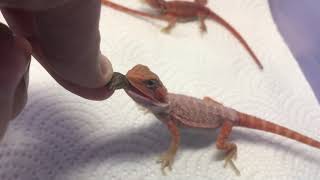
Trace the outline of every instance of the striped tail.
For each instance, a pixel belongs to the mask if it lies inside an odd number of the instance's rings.
[[[282,126],[273,123],[256,117],[242,113],[239,113],[239,121],[237,125],[236,126],[244,127],[254,129],[260,130],[280,135],[297,141],[316,148],[320,149],[320,142],[318,141],[303,135],[299,133]]]
[[[112,2],[108,0],[101,0],[101,3],[106,6],[110,7],[114,9],[128,14],[141,16],[146,17],[152,18],[155,19],[164,20],[166,19],[161,16],[155,15],[147,13],[146,13],[132,9],[126,7]]]
[[[237,39],[245,48],[249,53],[252,57],[260,69],[263,69],[263,67],[261,63],[258,58],[248,44],[236,29],[232,26],[226,21],[218,15],[212,11],[210,11],[210,16],[213,20],[218,22],[219,23],[232,33]]]

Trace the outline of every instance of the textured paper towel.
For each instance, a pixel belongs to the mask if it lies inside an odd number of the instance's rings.
[[[138,180],[165,179],[200,179],[257,179],[305,179],[316,180],[320,178],[319,164],[320,154],[318,150],[278,136],[247,129],[234,129],[231,140],[237,143],[239,151],[236,163],[243,176],[237,177],[230,168],[224,169],[220,154],[215,147],[216,132],[208,133],[182,132],[182,145],[178,153],[172,173],[165,177],[161,175],[159,165],[155,163],[160,153],[166,149],[169,143],[169,135],[165,127],[151,114],[143,115],[132,101],[121,90],[107,101],[99,102],[84,100],[62,89],[37,63],[32,63],[30,76],[29,101],[21,115],[11,123],[5,140],[0,145],[0,180],[89,180],[134,179]],[[202,36],[199,34],[198,23],[178,24],[170,36],[160,33],[159,29],[165,23],[144,20],[104,8],[101,16],[102,51],[112,60],[114,69],[124,73],[135,64],[139,63],[147,65],[160,76],[164,83],[170,91],[199,97],[210,96],[234,108],[273,121],[320,140],[320,109],[312,92],[293,57],[284,43],[273,22],[266,1],[231,1],[215,0],[208,4],[231,23],[242,33],[264,64],[265,70],[260,72],[248,54],[226,30],[212,21],[208,21],[208,34]],[[131,7],[143,9],[139,2],[120,0],[118,2]]]

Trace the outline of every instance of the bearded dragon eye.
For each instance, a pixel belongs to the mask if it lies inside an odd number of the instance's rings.
[[[147,88],[153,88],[157,87],[158,83],[158,81],[154,79],[152,79],[144,81],[145,84]]]

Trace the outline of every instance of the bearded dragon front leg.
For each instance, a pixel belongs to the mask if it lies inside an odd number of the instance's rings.
[[[167,128],[169,129],[171,136],[171,140],[170,145],[167,151],[161,155],[160,159],[156,162],[161,163],[161,169],[163,174],[166,175],[165,170],[165,169],[167,166],[170,171],[172,170],[172,165],[177,151],[180,143],[180,134],[178,129],[175,123],[171,121],[168,121],[167,124]]]
[[[160,30],[162,31],[161,32],[169,34],[172,29],[173,28],[175,27],[177,20],[177,18],[175,16],[167,15],[166,18],[168,22],[168,25]]]
[[[232,160],[237,158],[237,148],[236,144],[228,142],[228,138],[231,132],[233,125],[234,124],[230,121],[224,121],[221,127],[221,130],[218,136],[216,144],[216,147],[220,150],[226,151],[225,162],[224,167],[226,167],[228,163],[229,164],[230,164],[235,171],[237,175],[240,175],[240,171],[237,168]]]
[[[200,29],[201,33],[205,33],[207,32],[207,28],[205,22],[206,19],[208,15],[206,15],[208,14],[201,11],[197,14],[200,24]],[[207,0],[196,0],[194,1],[202,6],[205,6],[207,4]]]
[[[205,23],[206,17],[207,19],[207,14],[202,12],[200,12],[198,13],[198,17],[200,24],[200,29],[201,33],[206,33],[207,32],[207,28]]]

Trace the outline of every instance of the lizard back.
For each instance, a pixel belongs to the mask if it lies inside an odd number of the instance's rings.
[[[217,103],[211,102],[213,103],[208,103],[200,99],[184,95],[176,94],[169,94],[168,97],[169,97],[170,109],[169,114],[171,119],[176,122],[180,125],[183,126],[201,128],[215,128],[219,127],[225,120],[237,121],[238,119],[237,111],[233,109],[229,108]]]
[[[194,20],[198,18],[198,13],[201,12],[209,12],[207,8],[199,4],[194,2],[180,1],[169,1],[167,2],[166,3],[166,13],[170,14],[174,14],[178,19],[178,21],[190,21]]]

